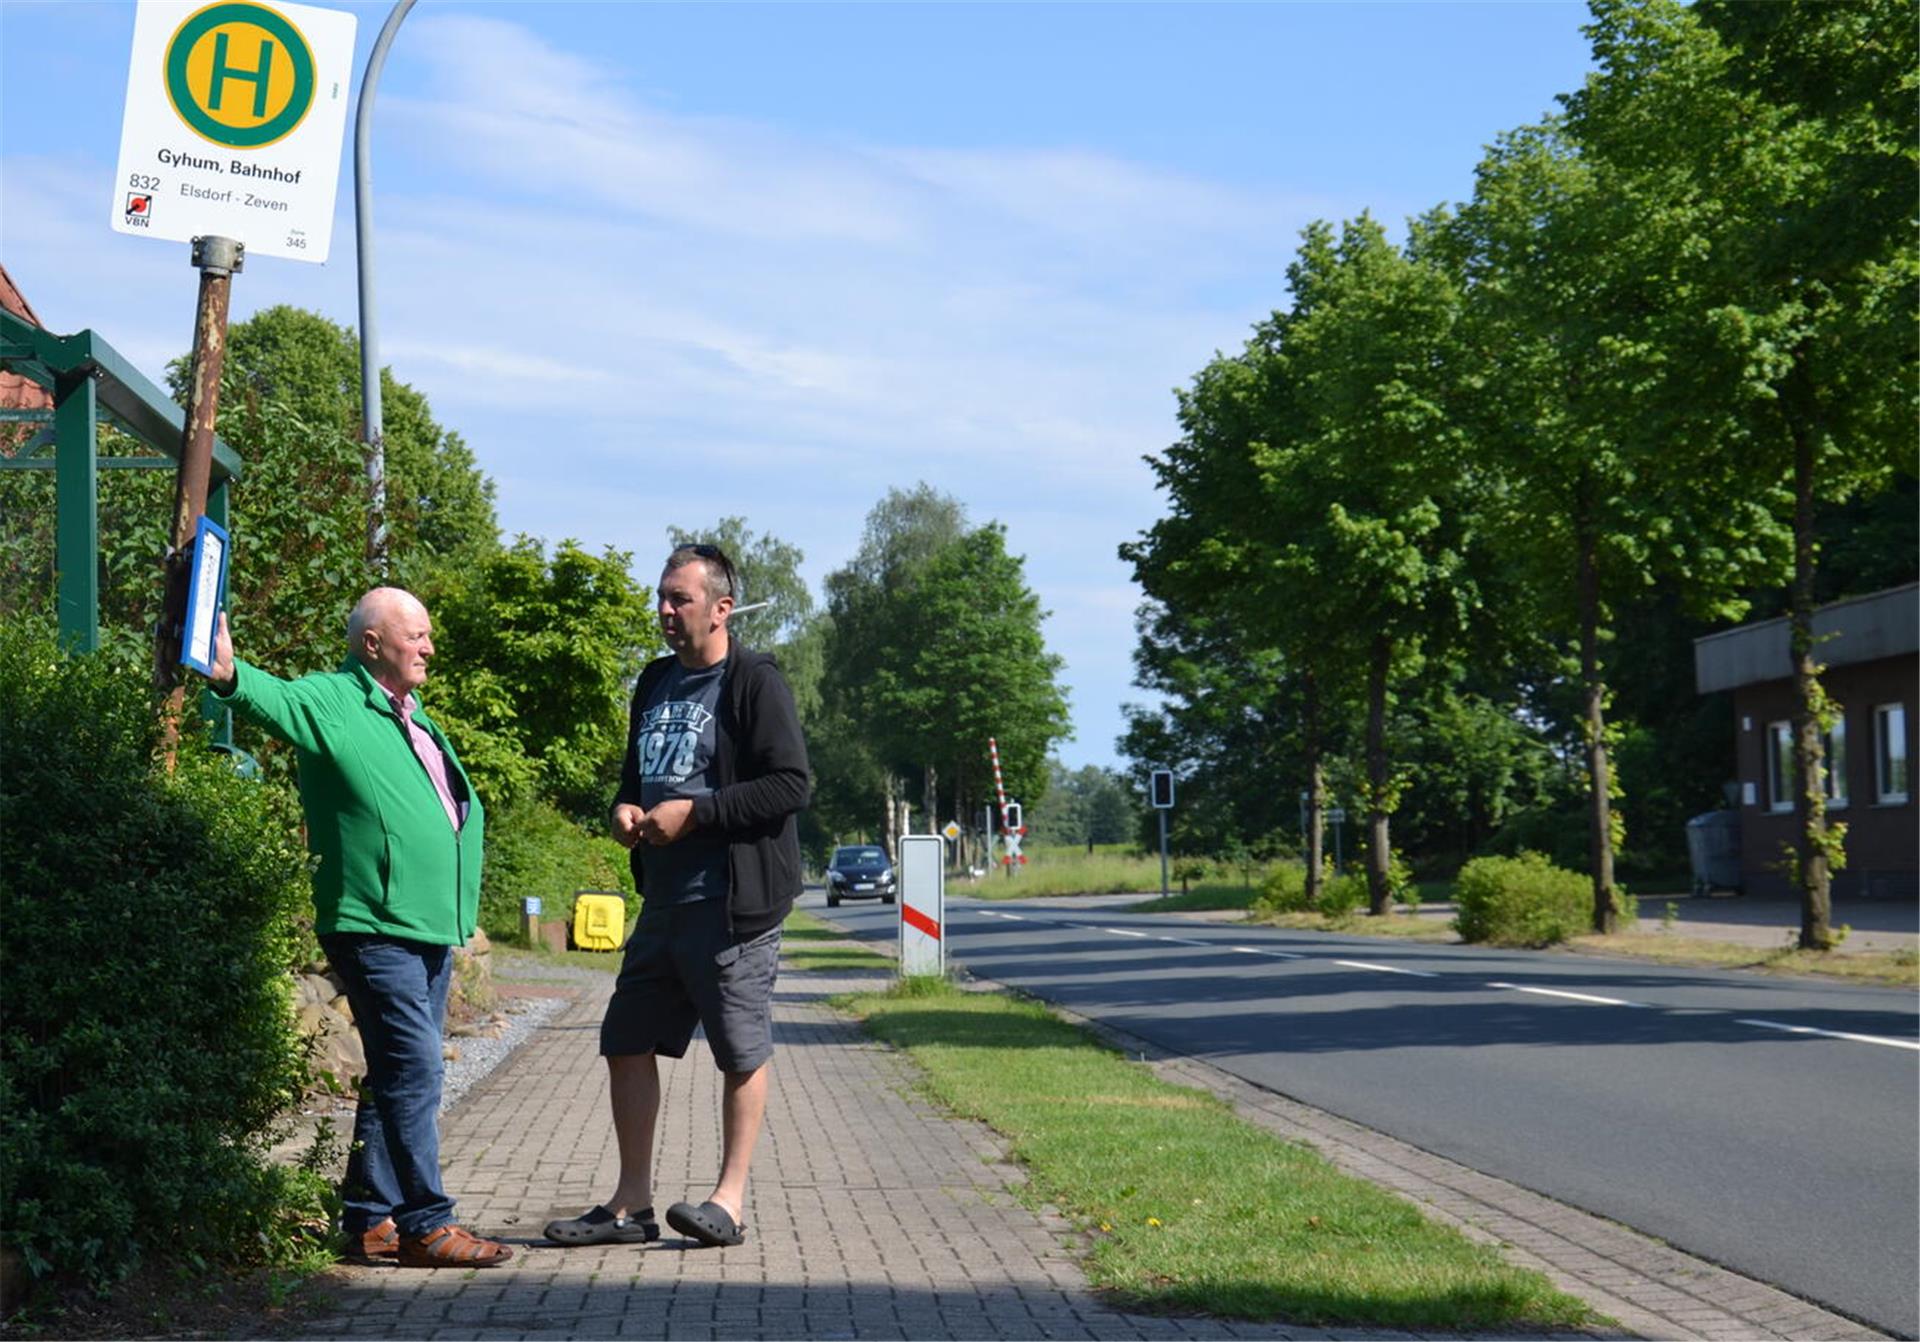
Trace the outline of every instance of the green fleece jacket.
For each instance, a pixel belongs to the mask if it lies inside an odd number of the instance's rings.
[[[484,831],[484,810],[444,733],[418,708],[413,716],[446,754],[450,787],[464,820],[457,834],[385,691],[359,661],[350,658],[339,670],[286,681],[237,659],[232,692],[213,697],[295,748],[310,849],[320,861],[314,880],[317,933],[375,933],[433,944],[463,945],[476,926]]]

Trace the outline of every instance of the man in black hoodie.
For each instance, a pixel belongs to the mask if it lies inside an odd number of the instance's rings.
[[[748,1169],[764,1115],[771,1053],[771,999],[782,923],[802,885],[795,817],[809,799],[809,768],[793,697],[772,657],[745,649],[730,638],[726,623],[737,599],[734,567],[718,547],[686,544],[668,556],[658,588],[660,621],[672,654],[648,664],[633,691],[627,753],[610,817],[613,836],[631,850],[631,867],[644,900],[601,1031],[622,1170],[613,1197],[579,1217],[551,1222],[545,1235],[562,1244],[645,1242],[661,1235],[652,1209],[651,1164],[661,1092],[657,1056],[683,1057],[697,1022],[703,1026],[724,1082],[721,1172],[711,1195],[700,1204],[676,1203],[666,1214],[672,1228],[706,1246],[741,1243]]]

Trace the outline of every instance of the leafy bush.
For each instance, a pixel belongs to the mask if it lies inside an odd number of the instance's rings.
[[[1575,870],[1586,860],[1590,841],[1588,814],[1581,799],[1570,799],[1550,805],[1542,804],[1515,813],[1503,823],[1481,851],[1494,855],[1516,856],[1531,852],[1545,855],[1554,865]]]
[[[1306,870],[1303,864],[1281,862],[1273,865],[1262,882],[1261,891],[1255,902],[1256,911],[1266,913],[1303,912],[1309,909],[1306,893]]]
[[[1348,917],[1369,906],[1369,893],[1366,875],[1361,871],[1350,871],[1323,881],[1317,910],[1324,916],[1335,920]]]
[[[1308,903],[1306,887],[1306,869],[1303,863],[1283,861],[1274,864],[1269,870],[1254,906],[1256,910],[1269,913],[1316,912],[1335,920],[1349,917],[1370,904],[1366,877],[1364,871],[1350,871],[1343,875],[1329,875],[1322,881],[1317,905]],[[1406,869],[1396,861],[1396,871],[1404,878]],[[1410,882],[1403,881],[1404,888],[1411,889]]]
[[[1456,880],[1455,896],[1458,912],[1453,925],[1464,941],[1533,947],[1554,944],[1585,932],[1592,924],[1592,888],[1588,876],[1553,865],[1543,854],[1528,851],[1511,858],[1482,857],[1465,865]],[[1625,918],[1634,917],[1634,901],[1622,893]]]
[[[637,916],[640,897],[634,892],[626,852],[607,835],[594,835],[545,802],[521,801],[489,813],[480,905],[480,924],[490,937],[511,940],[518,937],[522,897],[537,896],[543,900],[543,919],[569,919],[576,890],[620,891],[625,896],[627,919]]]
[[[320,1188],[313,1173],[275,1167],[265,1158],[276,1121],[299,1094],[305,1070],[289,1001],[289,969],[315,952],[308,928],[309,869],[292,794],[277,785],[245,781],[189,734],[171,776],[154,766],[157,729],[145,681],[99,656],[67,657],[40,619],[0,622],[0,1205],[7,1209],[0,1238],[35,1274],[105,1287],[147,1259],[287,1262],[300,1251],[293,1222],[320,1212]]]

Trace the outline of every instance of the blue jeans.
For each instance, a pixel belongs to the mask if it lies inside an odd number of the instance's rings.
[[[359,1234],[392,1216],[402,1237],[418,1237],[452,1220],[454,1203],[442,1189],[439,1162],[438,1111],[443,1079],[443,1033],[452,969],[451,947],[382,936],[341,933],[319,938],[331,965],[343,979],[369,1065],[355,1119],[352,1150],[343,1183],[345,1232]]]

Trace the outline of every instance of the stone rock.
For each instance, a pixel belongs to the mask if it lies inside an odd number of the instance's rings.
[[[453,1062],[460,1060],[461,1053],[457,1044],[449,1041],[443,1044],[443,1060]]]
[[[311,1073],[324,1089],[337,1093],[352,1093],[355,1084],[367,1071],[364,1048],[358,1032],[349,1019],[319,1003],[308,1003],[299,1008],[295,1021],[303,1039],[309,1041],[308,1065]]]
[[[326,1003],[328,1009],[345,1017],[350,1021],[354,1019],[350,1001],[343,992]]]
[[[325,1004],[341,992],[326,975],[308,973],[297,977],[295,987],[295,1005],[303,1005],[311,1003]]]
[[[454,950],[454,977],[449,1004],[449,1019],[456,1022],[469,1020],[492,1010],[496,1002],[491,963],[491,942],[483,931],[477,929],[467,944]]]

